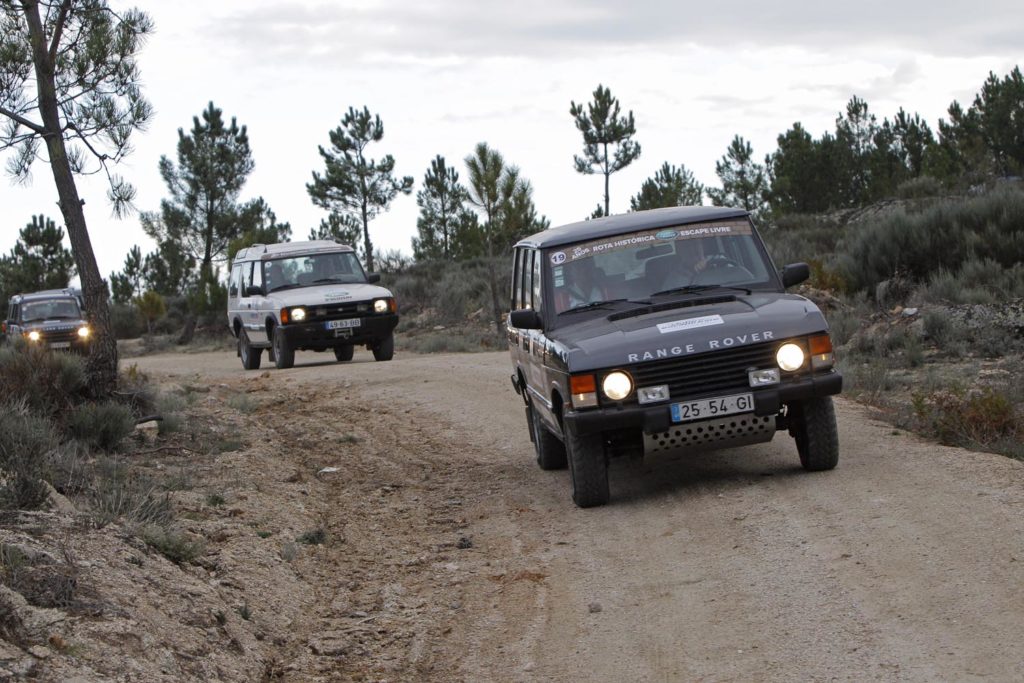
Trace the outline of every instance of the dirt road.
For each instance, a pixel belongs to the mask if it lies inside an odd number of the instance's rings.
[[[283,459],[297,448],[312,449],[356,428],[371,445],[376,439],[374,496],[354,501],[351,487],[325,488],[326,511],[361,509],[366,513],[342,520],[348,545],[337,557],[355,557],[353,547],[380,548],[379,561],[407,573],[397,577],[374,574],[372,551],[357,557],[362,578],[344,607],[337,607],[339,586],[323,586],[309,613],[291,626],[295,642],[281,645],[285,679],[331,679],[331,662],[308,659],[331,648],[311,646],[375,579],[378,611],[405,606],[407,633],[389,646],[390,679],[487,681],[1024,680],[1024,466],[1009,459],[936,446],[871,418],[863,407],[838,401],[842,457],[836,471],[809,475],[800,470],[793,442],[783,433],[768,444],[681,458],[611,464],[612,505],[581,511],[571,504],[567,471],[545,473],[535,466],[520,399],[511,390],[506,354],[407,356],[376,364],[365,350],[349,364],[325,363],[326,355],[299,353],[294,370],[244,373],[233,354],[169,355],[132,360],[156,375],[235,385],[259,380],[267,392],[300,398],[258,413],[270,425],[302,424],[314,441],[275,446]],[[368,406],[356,426],[331,418],[341,407]],[[349,578],[324,573],[319,580],[343,584]],[[430,573],[408,574],[418,565],[432,568]]]

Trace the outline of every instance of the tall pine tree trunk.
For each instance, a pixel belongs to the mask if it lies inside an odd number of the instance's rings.
[[[372,244],[369,236],[368,227],[368,220],[366,203],[364,201],[362,205],[362,217],[364,244],[365,254],[366,252],[367,268],[369,272],[374,272],[374,265],[372,248]]]
[[[32,45],[38,90],[37,95],[49,160],[59,198],[60,209],[64,218],[81,283],[86,307],[86,313],[93,335],[87,366],[90,391],[97,396],[107,396],[116,389],[118,356],[116,342],[112,332],[106,286],[99,272],[65,144],[56,95],[54,72],[38,11],[38,5],[26,2],[25,13]]]

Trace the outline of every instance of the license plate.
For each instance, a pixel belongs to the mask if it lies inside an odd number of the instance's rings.
[[[328,330],[348,329],[362,326],[361,325],[361,319],[357,318],[353,319],[349,319],[328,321],[325,324]]]
[[[681,422],[713,418],[738,413],[752,412],[754,408],[753,395],[748,393],[736,395],[699,400],[681,403],[675,403],[671,405],[671,414],[673,422]]]
[[[49,348],[54,349],[66,349],[70,348],[71,344],[70,342],[53,342],[49,344]]]

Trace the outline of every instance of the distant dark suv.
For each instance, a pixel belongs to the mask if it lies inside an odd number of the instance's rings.
[[[44,346],[56,350],[87,351],[91,342],[92,334],[84,314],[80,294],[72,288],[15,295],[8,303],[7,316],[2,329],[4,336],[9,342],[21,337],[30,344]]]
[[[526,404],[527,421],[539,464],[544,470],[570,466],[574,501],[581,507],[601,505],[609,501],[608,459],[613,456],[716,449],[770,441],[777,430],[787,430],[795,439],[800,461],[807,471],[834,469],[840,455],[832,396],[841,392],[842,379],[836,368],[826,320],[812,301],[784,290],[808,278],[810,268],[801,262],[776,271],[747,211],[729,208],[682,207],[634,213],[561,226],[524,239],[515,246],[511,309],[507,330],[514,371],[512,382]]]

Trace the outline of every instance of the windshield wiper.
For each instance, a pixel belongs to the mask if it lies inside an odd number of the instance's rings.
[[[321,279],[314,280],[312,284],[327,283],[336,283],[343,284],[348,282],[343,279],[337,278],[319,278]]]
[[[296,283],[289,283],[280,285],[279,285],[268,290],[268,293],[276,291],[294,288],[302,287],[303,285]]]
[[[752,295],[752,290],[748,288],[735,286],[712,284],[706,284],[702,285],[688,285],[656,292],[650,295],[652,297],[673,294],[686,294],[697,293],[715,289],[725,289],[739,291],[743,292],[748,295]]]
[[[620,298],[616,299],[595,301],[585,304],[581,304],[561,312],[558,315],[596,309],[597,308],[609,308],[611,304],[626,301],[628,300],[624,298]]]

